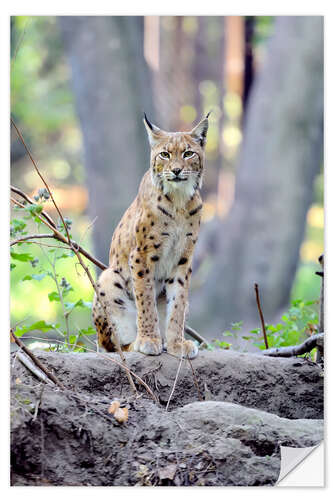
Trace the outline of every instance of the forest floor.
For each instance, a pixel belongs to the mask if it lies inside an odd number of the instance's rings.
[[[132,394],[125,372],[113,360],[120,360],[116,354],[72,354],[38,351],[37,355],[44,365],[59,378],[65,389],[41,382],[24,367],[13,352],[12,357],[11,392],[11,485],[83,485],[108,486],[159,485],[203,485],[207,486],[274,485],[279,477],[280,467],[280,445],[294,447],[307,447],[317,445],[323,438],[323,379],[321,367],[303,358],[277,359],[255,354],[245,354],[232,351],[203,351],[191,363],[183,361],[174,387],[179,360],[165,353],[156,358],[130,352],[126,356],[129,367],[149,385],[158,402],[154,401],[143,386],[136,382],[139,398]],[[121,407],[128,408],[128,421],[121,424],[108,410],[113,400],[119,400]]]

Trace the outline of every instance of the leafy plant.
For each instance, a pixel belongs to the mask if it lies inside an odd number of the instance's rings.
[[[52,332],[63,338],[59,346],[51,342],[44,337],[47,347],[63,351],[83,351],[85,347],[82,341],[86,336],[94,335],[97,331],[91,326],[84,329],[74,326],[70,320],[73,312],[79,309],[91,310],[91,302],[85,300],[81,297],[75,300],[70,300],[74,288],[62,271],[62,263],[64,259],[72,259],[75,255],[73,251],[57,245],[46,244],[44,239],[39,239],[41,222],[37,215],[43,211],[43,205],[49,198],[49,192],[42,187],[34,198],[38,204],[29,204],[23,203],[19,206],[15,206],[14,210],[18,215],[10,221],[10,234],[12,238],[11,254],[11,272],[14,268],[19,277],[19,282],[23,283],[32,281],[41,282],[47,279],[49,284],[47,293],[48,301],[52,303],[59,304],[63,319],[63,326],[58,322],[47,322],[42,319],[21,325],[15,329],[16,336],[20,337],[29,332],[37,332],[43,334]],[[24,241],[24,237],[28,234],[28,227],[36,227],[35,240]],[[66,236],[67,233],[63,223],[58,223],[56,228]],[[72,224],[69,218],[63,218],[69,232]],[[34,272],[26,273],[26,266],[29,262]],[[41,257],[37,257],[38,252],[42,254]],[[23,267],[18,269],[19,265]],[[28,247],[28,251],[24,250]]]
[[[265,324],[268,343],[270,348],[294,345],[299,344],[305,340],[307,336],[317,331],[318,323],[318,301],[306,301],[299,299],[292,300],[288,311],[282,315],[280,323],[274,324]],[[262,350],[266,349],[262,333],[261,328],[252,329],[249,334],[241,335],[243,322],[241,321],[236,323],[232,323],[230,329],[223,332],[221,337],[233,337],[233,343],[229,343],[223,340],[214,339],[211,345],[210,343],[207,349],[212,350],[216,348],[229,349],[232,345],[235,350],[240,349],[240,339],[250,342],[257,347]]]

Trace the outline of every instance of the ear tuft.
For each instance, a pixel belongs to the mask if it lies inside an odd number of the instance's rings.
[[[156,145],[161,139],[165,133],[165,132],[153,124],[149,121],[146,115],[146,113],[144,113],[144,117],[143,121],[147,131],[149,142],[151,146],[152,147]]]
[[[201,120],[197,126],[193,128],[190,134],[193,139],[200,144],[201,147],[204,147],[206,143],[206,140],[209,122],[208,124],[208,118],[211,112],[211,110],[206,116],[205,118]]]
[[[153,130],[153,126],[150,121],[149,121],[145,112],[144,113],[144,120],[150,129]]]

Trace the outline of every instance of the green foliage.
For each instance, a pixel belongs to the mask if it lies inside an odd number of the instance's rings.
[[[15,333],[16,336],[19,337],[28,332],[38,330],[36,331],[47,332],[53,330],[59,326],[57,323],[57,325],[48,323],[43,320],[41,320],[36,322],[29,325],[26,325],[19,328],[16,328]]]
[[[86,311],[89,317],[92,303],[82,295],[82,290],[75,290],[72,284],[76,262],[75,255],[72,251],[57,247],[52,239],[36,239],[33,243],[25,241],[16,243],[11,249],[11,271],[16,276],[12,280],[14,297],[18,288],[32,289],[34,282],[40,298],[44,305],[42,308],[36,307],[37,311],[32,311],[32,316],[37,313],[38,319],[33,318],[29,323],[24,320],[25,324],[13,329],[18,337],[31,332],[34,340],[38,339],[42,341],[47,348],[59,351],[82,351],[86,349],[83,339],[97,333],[91,325],[85,328],[79,326],[79,317],[74,315],[76,311]],[[35,215],[43,210],[43,203],[48,200],[49,195],[46,189],[42,188],[35,197],[38,204],[27,205],[14,209],[19,215],[11,220],[11,236],[15,241],[25,235],[38,233],[41,223]],[[49,321],[45,312],[45,298],[46,296],[51,308],[56,307],[57,321]],[[30,295],[28,290],[27,294],[23,292],[23,301],[29,302]],[[65,234],[65,228],[60,221],[57,226],[61,232]],[[64,218],[65,223],[69,229],[73,223],[70,219]],[[36,272],[27,272],[26,265],[36,268]],[[89,296],[94,292],[89,286]],[[60,334],[61,340],[58,344],[55,338],[59,338]],[[85,327],[88,319],[85,314]],[[38,228],[33,230],[30,234],[31,227]],[[48,245],[50,241],[54,244]],[[47,246],[43,245],[47,241]]]
[[[282,315],[280,323],[274,324],[265,324],[266,332],[269,348],[287,346],[301,344],[306,338],[306,332],[311,333],[317,330],[318,322],[318,301],[306,301],[298,299],[292,300],[288,311]],[[230,330],[227,330],[222,333],[222,337],[233,337],[233,343],[229,343],[223,340],[218,340],[214,339],[212,344],[209,344],[208,350],[212,350],[215,348],[230,349],[230,347],[237,348],[240,338],[245,341],[250,342],[257,347],[262,350],[266,349],[261,328],[257,328],[250,331],[250,334],[240,335],[243,325],[242,321],[237,323],[232,323]]]
[[[304,301],[299,299],[297,300],[293,300],[290,307],[286,313],[281,316],[281,321],[275,325],[265,325],[266,327],[267,339],[269,347],[279,347],[293,345],[297,345],[306,339],[306,331],[311,332],[318,324],[318,314],[313,306],[317,304],[315,301]],[[261,349],[265,349],[264,338],[260,337],[259,342],[254,342],[254,344]],[[258,334],[260,329],[251,330],[251,333]]]

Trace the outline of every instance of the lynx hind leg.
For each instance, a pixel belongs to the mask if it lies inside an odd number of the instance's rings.
[[[115,346],[112,340],[112,329],[108,321],[103,308],[100,304],[95,294],[94,298],[92,310],[92,318],[96,329],[98,342],[99,346],[104,348],[106,351],[111,352],[115,351]]]
[[[136,334],[136,309],[133,301],[129,300],[125,290],[125,286],[121,277],[110,268],[100,275],[98,282],[99,294],[103,307],[95,294],[93,306],[93,320],[97,331],[99,344],[109,352],[115,351],[115,336],[117,333],[121,346],[127,346],[135,340]]]

